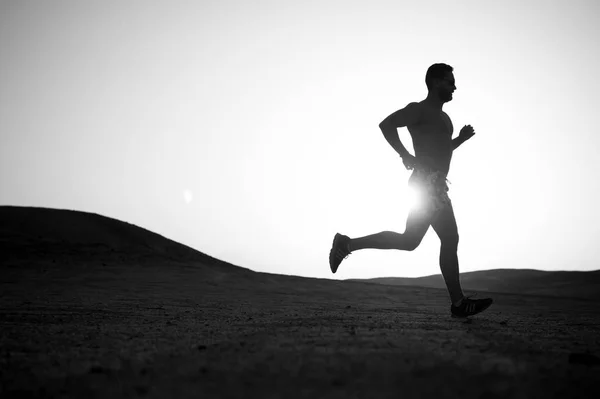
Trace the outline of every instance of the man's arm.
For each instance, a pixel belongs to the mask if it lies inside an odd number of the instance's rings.
[[[461,130],[459,133],[459,136],[452,140],[452,145],[454,151],[457,148],[466,141],[475,135],[474,128],[470,125],[465,125]]]
[[[381,122],[379,126],[385,138],[398,154],[403,158],[410,155],[400,140],[397,129],[399,128],[418,123],[420,116],[420,106],[416,103],[411,103],[404,108],[391,114]]]
[[[455,149],[459,147],[459,146],[465,142],[465,140],[463,137],[459,136],[452,140],[452,144],[453,150],[457,150]]]

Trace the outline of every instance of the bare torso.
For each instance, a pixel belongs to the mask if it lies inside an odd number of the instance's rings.
[[[420,109],[420,117],[418,122],[412,125],[406,126],[413,140],[413,146],[417,160],[425,164],[433,169],[441,172],[445,177],[448,173],[453,151],[452,141],[453,127],[452,123],[448,115],[440,109],[437,109],[426,104],[422,101],[418,105]]]

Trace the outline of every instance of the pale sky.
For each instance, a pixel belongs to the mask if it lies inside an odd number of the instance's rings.
[[[455,151],[448,179],[460,234],[459,255],[461,272],[497,268],[533,268],[545,270],[598,270],[600,222],[597,206],[600,189],[600,141],[597,116],[600,109],[600,3],[595,1],[296,1],[0,1],[0,204],[62,208],[92,212],[130,222],[229,262],[263,272],[344,279],[389,276],[421,276],[439,273],[439,240],[431,228],[415,252],[366,250],[351,255],[332,276],[327,257],[335,232],[355,237],[387,230],[404,232],[407,209],[407,180],[410,175],[377,126],[388,114],[426,97],[425,72],[433,62],[452,64],[458,90],[444,109],[453,121],[456,135],[465,123],[474,126],[477,135]],[[407,130],[400,129],[401,140],[413,151]]]

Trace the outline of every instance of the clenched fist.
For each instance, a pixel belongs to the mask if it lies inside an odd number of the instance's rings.
[[[460,130],[459,135],[459,137],[464,141],[468,140],[469,139],[475,135],[475,132],[472,126],[470,125],[466,125]]]

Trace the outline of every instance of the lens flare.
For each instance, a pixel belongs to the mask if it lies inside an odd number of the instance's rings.
[[[412,186],[409,186],[407,191],[408,195],[408,199],[407,204],[409,208],[409,210],[415,210],[420,208],[423,204],[423,198],[422,193],[420,189],[416,187],[411,185]]]

